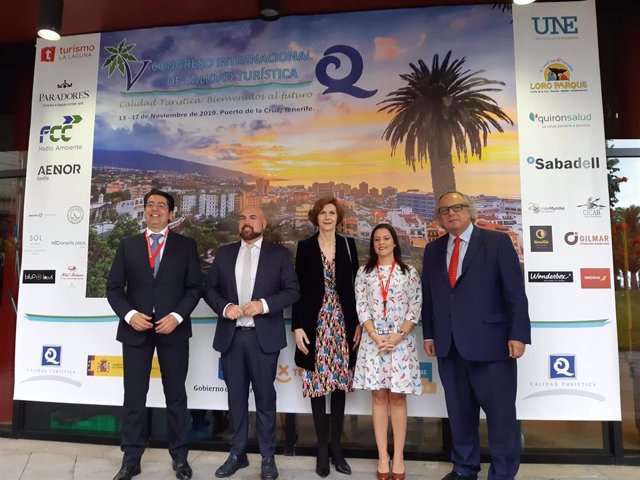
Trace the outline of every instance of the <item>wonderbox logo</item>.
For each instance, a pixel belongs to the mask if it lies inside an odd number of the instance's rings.
[[[573,283],[573,271],[528,271],[528,281],[531,283]]]

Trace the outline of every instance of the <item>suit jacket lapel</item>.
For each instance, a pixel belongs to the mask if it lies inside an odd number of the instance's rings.
[[[228,260],[230,263],[228,269],[231,279],[232,291],[232,295],[235,299],[236,305],[239,301],[239,293],[237,284],[236,280],[235,267],[239,253],[241,242],[236,242],[230,245],[233,254],[228,256]]]
[[[436,253],[434,257],[438,263],[436,266],[437,270],[441,274],[443,280],[449,283],[448,275],[447,252],[447,247],[449,239],[449,235],[445,233],[445,235],[434,241],[434,248],[437,248]]]
[[[136,237],[135,244],[136,256],[141,259],[142,268],[146,270],[153,279],[153,270],[150,266],[149,261],[148,247],[147,242],[146,235],[143,233]]]
[[[260,296],[256,293],[261,291],[260,288],[265,277],[268,268],[267,263],[267,259],[271,246],[267,241],[263,240],[259,255],[258,268],[257,266],[256,276],[252,293],[252,299]]]
[[[471,236],[471,238],[465,254],[462,266],[462,270],[459,278],[465,274],[469,267],[473,259],[476,254],[480,249],[482,242],[482,232],[478,227],[474,226]]]

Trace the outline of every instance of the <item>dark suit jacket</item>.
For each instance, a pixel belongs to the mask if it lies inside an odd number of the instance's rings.
[[[463,262],[461,274],[454,288],[449,285],[446,257],[448,234],[426,245],[424,255],[422,281],[423,287],[423,307],[422,318],[424,339],[435,339],[436,356],[443,357],[449,353],[452,337],[459,352],[464,359],[474,361],[495,361],[508,359],[508,340],[517,340],[530,344],[530,324],[527,301],[518,257],[509,238],[506,234],[481,229],[474,226],[469,244]]]
[[[305,356],[299,349],[295,350],[295,362],[299,367],[309,370],[314,370],[317,320],[325,291],[324,284],[324,272],[320,247],[318,241],[318,232],[309,238],[298,242],[296,257],[296,270],[301,290],[300,300],[294,304],[292,314],[292,331],[301,327],[305,332],[310,342],[308,346],[309,354]],[[335,272],[338,297],[344,314],[347,339],[349,346],[349,367],[355,366],[356,354],[353,350],[353,338],[358,322],[355,300],[354,281],[359,266],[355,242],[353,238],[343,237],[336,234]],[[349,243],[350,258],[345,238]]]
[[[182,316],[183,320],[174,331],[166,335],[157,335],[160,341],[168,343],[192,337],[190,315],[199,301],[201,288],[201,274],[196,242],[192,239],[170,231],[167,237],[160,265],[155,279],[149,263],[147,245],[144,233],[122,240],[117,251],[107,279],[107,298],[110,305],[120,320],[118,327],[117,340],[126,344],[139,345],[151,331],[141,332],[136,331],[124,320],[124,316],[133,309],[150,316],[155,311],[155,318],[160,319],[173,311]]]
[[[270,313],[255,316],[254,319],[258,343],[264,353],[276,353],[287,345],[283,309],[294,303],[299,297],[299,286],[288,251],[283,247],[263,240],[260,253],[252,299],[265,299]],[[218,250],[205,283],[203,298],[218,316],[218,320],[212,348],[224,354],[229,348],[236,330],[236,321],[222,316],[226,304],[238,304],[238,295],[235,274],[235,266],[241,242],[237,242],[222,247]]]

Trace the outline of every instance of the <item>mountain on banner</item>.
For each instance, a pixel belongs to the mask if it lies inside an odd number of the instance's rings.
[[[234,170],[218,167],[142,151],[128,151],[94,150],[93,161],[93,168],[99,168],[112,167],[126,169],[153,171],[164,171],[173,172],[181,174],[196,173],[207,177],[226,178],[237,178],[241,177],[245,180],[253,180],[257,177],[253,175]]]

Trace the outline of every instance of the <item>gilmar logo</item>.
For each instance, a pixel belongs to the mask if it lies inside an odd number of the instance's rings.
[[[43,47],[41,51],[40,57],[40,61],[45,63],[54,62],[55,60],[56,47],[54,46],[51,46],[47,47]]]

